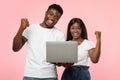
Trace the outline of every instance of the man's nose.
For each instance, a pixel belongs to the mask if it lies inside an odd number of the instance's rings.
[[[53,14],[51,17],[50,15],[50,19],[54,19],[54,18]]]

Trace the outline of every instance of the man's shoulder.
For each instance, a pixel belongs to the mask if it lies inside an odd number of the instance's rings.
[[[40,24],[30,24],[29,28],[30,27],[35,27],[39,25]]]
[[[31,29],[35,29],[35,27],[38,27],[38,24],[31,24],[26,28]]]
[[[39,24],[31,24],[23,31],[28,32],[30,32],[36,30],[38,25]]]
[[[58,33],[64,34],[61,30],[55,27],[54,26],[54,31]]]

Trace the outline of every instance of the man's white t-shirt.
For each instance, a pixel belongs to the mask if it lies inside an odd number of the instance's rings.
[[[85,39],[79,46],[78,44],[78,62],[73,65],[74,66],[80,65],[85,66],[90,66],[90,57],[88,53],[89,50],[93,48],[95,48],[95,44],[91,41]]]
[[[65,41],[65,37],[64,33],[59,30],[56,28],[55,27],[51,29],[41,27],[39,24],[33,24],[31,25],[24,30],[23,35],[23,36],[27,38],[28,42],[27,40],[27,48],[26,63],[25,69],[24,76],[30,77],[43,78],[53,78],[57,77],[57,75],[56,68],[54,64],[49,64],[51,63],[46,62],[46,41]]]

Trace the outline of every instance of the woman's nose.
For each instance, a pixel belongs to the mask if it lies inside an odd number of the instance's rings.
[[[74,28],[74,32],[77,32],[79,30],[75,29]]]

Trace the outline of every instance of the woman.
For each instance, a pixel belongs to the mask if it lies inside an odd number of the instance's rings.
[[[88,71],[90,64],[90,59],[93,63],[97,63],[99,61],[101,46],[101,32],[97,31],[95,33],[97,42],[96,43],[96,47],[93,42],[88,40],[86,27],[82,20],[79,18],[75,18],[71,19],[71,20],[68,25],[67,36],[67,41],[77,41],[78,43],[78,62],[73,64],[71,64],[67,63],[62,65],[66,68],[65,69],[62,76],[62,80],[90,80],[90,78],[89,69]]]

